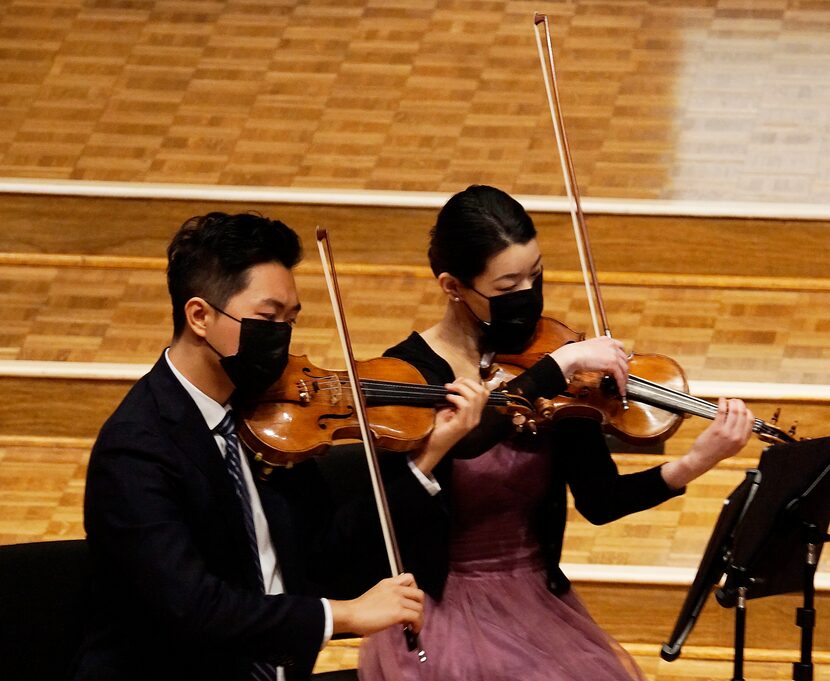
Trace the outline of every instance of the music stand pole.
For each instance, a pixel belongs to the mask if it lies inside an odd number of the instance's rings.
[[[812,681],[814,672],[812,660],[813,636],[815,621],[814,595],[815,591],[814,582],[818,559],[818,549],[821,542],[827,539],[815,524],[804,522],[806,532],[803,599],[803,606],[797,609],[796,624],[801,630],[801,654],[800,661],[793,664],[793,681]]]
[[[747,587],[743,585],[737,588],[737,603],[735,613],[734,652],[733,675],[732,681],[744,681],[743,671],[746,621],[746,601]]]

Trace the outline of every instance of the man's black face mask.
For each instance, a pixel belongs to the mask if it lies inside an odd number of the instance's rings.
[[[215,309],[231,319],[240,323],[239,347],[236,355],[222,356],[212,345],[208,344],[220,357],[220,364],[236,388],[237,394],[243,397],[256,396],[262,393],[279,379],[284,371],[288,361],[292,326],[287,322],[278,322],[253,318],[235,318],[220,308],[209,303]]]
[[[520,353],[532,339],[543,310],[543,278],[541,272],[534,280],[530,288],[488,297],[471,287],[474,292],[488,300],[490,313],[490,322],[479,319],[479,324],[483,334],[482,350],[506,354]]]

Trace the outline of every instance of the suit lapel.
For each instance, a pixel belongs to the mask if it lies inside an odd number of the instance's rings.
[[[236,546],[239,564],[245,566],[246,583],[253,587],[258,587],[259,582],[255,572],[256,567],[251,559],[247,535],[240,502],[218,446],[201,413],[190,396],[169,368],[163,354],[148,375],[148,380],[159,408],[159,413],[167,425],[168,435],[177,447],[209,480],[231,528]]]
[[[168,433],[179,449],[184,453],[212,480],[228,483],[223,459],[212,434],[208,428],[202,415],[185,389],[172,373],[163,354],[149,374],[148,379],[158,405],[160,414],[169,426]]]

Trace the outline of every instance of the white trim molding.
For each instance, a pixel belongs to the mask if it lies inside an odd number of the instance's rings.
[[[0,178],[0,194],[19,194],[129,199],[150,199],[352,206],[437,209],[444,205],[451,194],[443,192],[277,187],[130,182],[40,179],[36,178]],[[613,214],[617,215],[778,219],[830,221],[830,204],[814,204],[750,201],[718,201],[675,199],[623,199],[586,197],[581,202],[585,214]],[[566,196],[516,195],[527,211],[543,213],[568,213],[571,204]]]

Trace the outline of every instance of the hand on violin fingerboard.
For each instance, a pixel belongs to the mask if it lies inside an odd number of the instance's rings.
[[[676,461],[665,464],[662,468],[662,476],[669,486],[678,489],[684,486],[714,466],[720,461],[737,454],[745,445],[752,434],[755,418],[753,413],[742,400],[719,398],[717,416],[704,432],[697,437],[688,453]]]
[[[589,339],[566,344],[549,354],[558,364],[564,376],[569,380],[576,372],[587,371],[596,371],[613,376],[616,382],[621,396],[625,396],[628,376],[628,356],[622,343],[618,340],[605,336],[601,336]]]
[[[446,453],[465,435],[479,424],[482,411],[491,392],[478,382],[466,377],[462,377],[444,386],[449,392],[446,399],[450,406],[440,409],[436,412],[433,430],[421,451],[413,460],[416,466],[425,474],[429,474]]]

